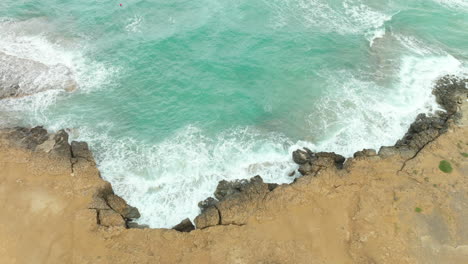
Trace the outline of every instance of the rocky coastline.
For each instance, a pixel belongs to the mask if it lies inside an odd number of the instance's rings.
[[[290,184],[278,185],[264,182],[260,175],[247,180],[220,181],[213,195],[198,204],[201,212],[193,221],[185,219],[171,230],[153,229],[136,224],[133,220],[140,216],[139,211],[113,192],[111,184],[102,179],[91,152],[85,142],[70,142],[65,129],[51,134],[41,127],[0,129],[0,201],[5,204],[10,190],[29,192],[34,189],[23,190],[23,181],[36,189],[43,185],[52,190],[60,189],[67,201],[62,207],[64,214],[52,213],[43,207],[44,215],[28,211],[35,206],[28,205],[25,210],[31,214],[18,213],[17,218],[29,224],[29,217],[44,218],[45,223],[56,218],[61,235],[51,242],[50,253],[44,257],[47,263],[160,263],[450,263],[430,261],[453,260],[457,263],[468,260],[468,233],[462,231],[468,224],[463,216],[468,206],[463,200],[468,190],[468,163],[462,154],[468,146],[467,130],[468,80],[446,75],[436,83],[433,92],[443,111],[438,111],[433,115],[420,114],[410,127],[404,137],[393,146],[383,146],[378,150],[366,149],[356,152],[352,158],[347,159],[340,154],[299,149],[293,152],[292,158],[299,166],[298,171],[302,176]],[[445,178],[441,178],[433,162],[453,152],[453,144],[460,144],[452,160],[458,169]],[[18,263],[29,263],[15,251],[5,253],[21,244],[0,245],[0,252],[6,254],[0,260]],[[0,236],[13,241],[22,241],[8,230],[16,230],[15,223],[7,223],[0,231]],[[427,196],[437,200],[431,208],[415,209],[411,201],[423,203]],[[66,249],[55,250],[57,241],[65,239],[70,244]],[[406,227],[404,222],[413,221],[417,224],[425,224],[427,228],[415,229],[411,226]],[[69,218],[73,225],[60,230],[64,218]],[[454,205],[446,205],[444,199],[458,202]],[[7,213],[16,214],[14,203]],[[420,210],[427,210],[428,214],[413,214]],[[423,235],[427,236],[426,240],[416,240]],[[320,246],[320,240],[327,240],[326,244]],[[449,212],[449,217],[438,212]],[[35,230],[33,225],[24,230]]]
[[[364,149],[353,154],[353,158],[358,159],[363,157],[377,159],[398,156],[404,159],[400,171],[405,167],[407,161],[412,159],[427,145],[449,129],[451,125],[458,122],[461,118],[460,107],[468,97],[467,79],[460,79],[455,76],[445,76],[436,83],[433,93],[438,103],[444,111],[438,111],[433,115],[419,114],[402,139],[397,141],[394,146],[382,146],[378,152],[373,149]],[[199,203],[201,214],[195,219],[195,223],[198,228],[205,228],[210,226],[232,224],[242,225],[246,223],[246,218],[257,208],[256,201],[263,199],[267,193],[274,190],[277,185],[264,183],[260,175],[248,180],[241,180],[230,182],[220,181],[214,194],[215,198],[210,197]],[[331,168],[339,171],[352,163],[352,159],[348,159],[334,152],[319,152],[315,153],[309,149],[305,148],[293,151],[292,158],[299,167],[298,172],[303,176],[317,176],[322,169]]]

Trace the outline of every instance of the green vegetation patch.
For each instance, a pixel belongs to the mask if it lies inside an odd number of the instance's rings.
[[[422,212],[422,209],[418,207],[416,207],[415,210],[415,212],[420,213]]]
[[[460,154],[464,157],[468,157],[468,153],[464,152]]]
[[[451,173],[453,169],[451,165],[451,163],[446,160],[441,160],[443,161],[440,161],[439,165],[439,169],[443,172],[447,173]]]

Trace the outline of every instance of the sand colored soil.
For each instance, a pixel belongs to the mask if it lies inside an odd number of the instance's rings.
[[[2,214],[0,221],[0,263],[171,263],[320,263],[335,264],[358,263],[412,263],[457,264],[468,263],[468,158],[464,153],[468,153],[468,121],[466,115],[456,124],[451,124],[447,132],[428,144],[413,159],[406,159],[397,155],[384,158],[378,156],[349,159],[341,171],[333,167],[324,169],[314,176],[303,176],[292,184],[279,186],[257,202],[256,210],[250,214],[246,223],[241,225],[218,225],[185,233],[167,229],[127,229],[119,217],[103,219],[104,213],[115,217],[115,212],[99,204],[101,195],[112,193],[110,184],[101,179],[93,159],[88,153],[78,153],[51,134],[45,142],[31,150],[21,138],[12,139],[9,130],[0,131],[0,206]],[[451,173],[442,172],[438,166],[443,159],[452,165]],[[463,112],[467,113],[467,103],[463,103]]]

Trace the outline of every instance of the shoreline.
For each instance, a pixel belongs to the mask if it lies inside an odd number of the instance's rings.
[[[234,263],[234,259],[244,259],[239,263],[256,263],[260,260],[282,261],[278,263],[306,263],[313,256],[328,263],[418,263],[426,258],[411,243],[421,246],[419,250],[437,247],[439,251],[448,250],[444,260],[468,260],[468,234],[459,234],[460,238],[452,238],[454,230],[468,228],[467,222],[455,223],[453,219],[447,222],[447,231],[440,226],[445,224],[446,217],[422,220],[418,217],[438,210],[430,210],[431,205],[416,205],[422,212],[415,214],[415,210],[395,213],[392,208],[403,199],[408,199],[402,206],[407,209],[412,198],[426,204],[422,198],[432,197],[424,193],[429,182],[439,191],[434,185],[447,184],[447,192],[432,194],[442,197],[451,195],[448,191],[468,190],[468,182],[464,179],[468,174],[468,159],[459,154],[468,152],[468,142],[462,142],[452,166],[456,168],[447,179],[430,178],[439,173],[433,162],[454,149],[444,146],[444,142],[467,140],[468,92],[467,81],[448,76],[440,79],[434,89],[437,101],[446,111],[431,116],[419,115],[409,128],[407,134],[393,146],[355,152],[353,158],[346,159],[334,153],[314,153],[307,149],[294,151],[293,157],[302,175],[294,183],[281,185],[264,183],[261,177],[231,182],[220,181],[213,198],[200,202],[201,214],[195,218],[196,230],[190,221],[185,220],[174,228],[180,231],[165,229],[152,229],[137,225],[131,221],[139,215],[138,210],[113,193],[111,184],[101,178],[92,154],[84,142],[68,142],[68,136],[63,129],[52,135],[40,127],[30,129],[20,128],[0,130],[0,163],[4,200],[11,191],[22,192],[21,182],[29,182],[33,189],[49,188],[63,194],[56,203],[51,194],[30,197],[31,201],[38,200],[39,204],[31,203],[23,208],[27,214],[17,215],[27,223],[29,217],[48,218],[52,215],[58,226],[68,219],[73,224],[57,231],[71,246],[56,258],[49,254],[46,259],[76,263],[107,263],[110,258],[121,264],[133,258],[160,263],[189,262]],[[415,218],[414,223],[424,222],[432,242],[425,246],[424,241],[414,242],[411,223],[403,220]],[[0,237],[21,240],[7,229],[18,230],[17,223],[9,223],[0,230]],[[455,219],[457,214],[468,208],[463,199],[451,198],[462,203],[450,216]],[[7,250],[3,260],[16,260],[23,264],[21,256]],[[35,233],[43,228],[33,225],[23,230]],[[266,243],[256,256],[252,247],[261,247],[254,241]],[[10,199],[9,203],[22,205],[22,199]],[[152,240],[164,250],[143,242]],[[109,246],[116,242],[123,250]],[[45,176],[43,181],[29,175]],[[401,191],[409,186],[414,193]],[[287,254],[293,249],[299,250],[298,254]],[[280,246],[279,254],[270,251]],[[229,250],[233,245],[239,253]],[[9,208],[11,214],[15,214],[15,208]],[[89,244],[96,243],[96,251]],[[224,240],[234,235],[233,241]],[[31,240],[42,241],[40,236]],[[427,253],[427,259],[431,260],[431,253]],[[132,253],[132,247],[140,249]],[[387,188],[396,184],[398,188]],[[388,196],[389,200],[379,201]],[[107,258],[97,258],[107,254]]]

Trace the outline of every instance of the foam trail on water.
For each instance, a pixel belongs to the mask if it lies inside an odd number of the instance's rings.
[[[85,48],[76,44],[62,45],[58,39],[54,42],[48,34],[52,26],[38,18],[20,21],[3,18],[0,22],[0,54],[5,54],[3,58],[14,58],[8,60],[9,64],[4,64],[0,72],[8,73],[11,78],[16,79],[30,89],[34,91],[42,91],[25,97],[4,99],[0,105],[0,114],[10,120],[26,119],[36,124],[47,124],[47,119],[43,112],[49,106],[55,102],[60,94],[59,90],[49,90],[44,88],[59,84],[64,81],[66,88],[66,84],[72,82],[74,87],[81,92],[89,92],[110,83],[111,76],[117,72],[117,68],[108,67],[101,63],[90,60],[80,51]],[[33,75],[26,66],[22,75],[19,68],[10,69],[16,60],[23,61],[27,64],[40,65],[45,68],[46,74]],[[0,125],[8,125],[4,119]]]
[[[142,214],[140,223],[148,224],[153,227],[171,227],[186,217],[194,218],[199,213],[198,202],[212,195],[217,185],[220,180],[232,180],[252,177],[260,174],[266,182],[288,183],[295,179],[287,175],[296,168],[290,157],[292,142],[280,135],[274,134],[265,135],[251,128],[241,128],[223,132],[214,138],[209,138],[198,128],[189,126],[161,142],[153,144],[144,143],[131,139],[123,139],[117,140],[103,133],[99,133],[88,128],[80,128],[75,135],[76,139],[88,142],[92,148],[104,177],[112,183],[116,192],[124,197],[129,203],[138,208]]]
[[[306,1],[294,0],[276,0],[265,3],[276,13],[276,22],[277,26],[283,26],[294,23],[298,20],[305,28],[314,28],[324,32],[335,32],[343,35],[352,34],[363,34],[371,44],[375,38],[382,37],[385,32],[384,26],[386,22],[391,20],[393,15],[389,15],[376,10],[366,5],[360,0],[346,0],[342,2],[341,6],[332,5],[329,1],[319,0],[310,0]]]
[[[446,7],[448,7],[454,9],[459,9],[468,10],[468,1],[464,0],[433,0],[436,2]]]
[[[300,142],[299,145],[304,145],[318,151],[333,151],[350,157],[354,152],[363,148],[372,148],[377,149],[383,145],[392,145],[404,135],[411,123],[419,113],[431,113],[440,109],[432,93],[432,89],[437,79],[447,74],[464,75],[467,71],[461,61],[446,53],[433,50],[424,45],[418,46],[422,42],[409,38],[398,36],[397,39],[402,39],[402,46],[410,50],[410,54],[402,56],[396,70],[396,77],[391,80],[390,87],[382,86],[378,80],[371,80],[352,74],[345,70],[337,74],[330,75],[330,87],[339,87],[338,91],[334,90],[322,100],[308,120],[312,135],[318,131],[328,137],[317,136],[319,142],[315,145],[305,142]]]

